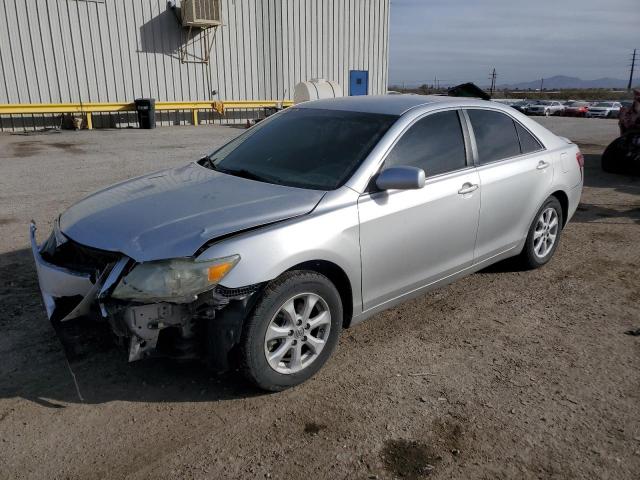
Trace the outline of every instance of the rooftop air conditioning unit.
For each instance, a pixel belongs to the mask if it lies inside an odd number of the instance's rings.
[[[206,28],[221,25],[220,8],[220,0],[182,0],[181,7],[182,23],[184,27],[195,27]]]

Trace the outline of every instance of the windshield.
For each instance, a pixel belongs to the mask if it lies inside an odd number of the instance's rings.
[[[265,182],[310,189],[331,190],[338,188],[348,179],[398,117],[391,115],[291,107],[275,117],[265,120],[199,162],[203,166],[226,173]]]
[[[604,102],[600,102],[595,104],[595,107],[604,107],[609,108],[613,107],[613,105],[612,103]]]

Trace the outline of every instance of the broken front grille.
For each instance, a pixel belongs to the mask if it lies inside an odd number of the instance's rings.
[[[52,234],[41,248],[41,256],[48,263],[71,270],[81,272],[88,273],[93,275],[104,270],[108,265],[117,262],[122,256],[121,254],[97,249],[82,245],[69,239],[65,242],[57,246],[55,236],[52,232]]]

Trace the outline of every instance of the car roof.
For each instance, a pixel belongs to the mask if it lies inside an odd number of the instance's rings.
[[[496,105],[498,102],[490,102],[471,98],[429,95],[404,94],[402,95],[352,96],[324,99],[300,103],[295,105],[296,108],[310,108],[384,114],[395,115],[399,116],[416,107],[437,104],[444,106],[470,106],[475,105],[479,106]]]

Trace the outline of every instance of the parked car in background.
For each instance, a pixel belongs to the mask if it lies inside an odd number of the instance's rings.
[[[513,108],[522,113],[526,114],[528,106],[532,103],[528,101],[519,101],[509,105]]]
[[[341,330],[412,297],[479,270],[502,259],[518,256],[523,266],[537,269],[552,259],[564,227],[578,207],[583,183],[583,157],[577,146],[512,109],[494,102],[441,96],[387,95],[338,98],[306,102],[273,114],[201,160],[123,182],[83,198],[56,218],[49,239],[38,245],[34,222],[30,229],[32,249],[47,315],[55,322],[96,320],[112,330],[132,361],[160,354],[186,359],[204,356],[217,371],[236,362],[249,380],[264,390],[278,391],[302,383],[318,371],[335,350]],[[380,338],[387,338],[390,330],[378,321]]]
[[[555,115],[564,115],[564,112],[567,107],[572,105],[575,101],[573,100],[569,100],[565,101],[561,101],[563,108],[561,111],[555,113]]]
[[[537,104],[529,106],[527,109],[527,115],[543,115],[548,116],[556,114],[564,110],[563,104],[559,101],[539,101]]]
[[[586,117],[591,118],[616,118],[620,115],[620,110],[622,106],[620,102],[597,102],[588,108],[586,113]]]
[[[564,116],[575,117],[585,117],[589,107],[591,104],[590,102],[582,101],[571,101],[566,104],[562,113]]]

